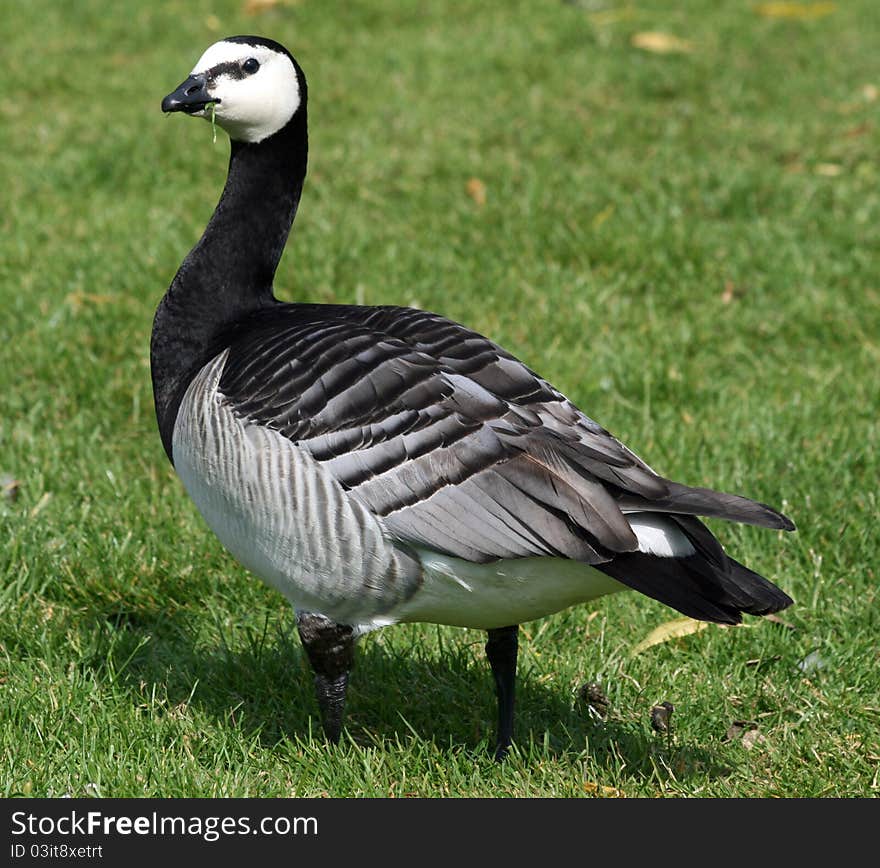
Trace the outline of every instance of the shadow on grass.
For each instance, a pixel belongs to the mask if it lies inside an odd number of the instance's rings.
[[[294,629],[284,630],[266,624],[261,632],[242,627],[233,649],[227,642],[230,628],[220,628],[221,642],[204,648],[197,642],[185,611],[115,610],[103,615],[103,629],[112,631],[112,642],[86,666],[111,669],[115,678],[140,698],[162,696],[169,711],[186,703],[270,747],[285,739],[320,737],[320,725],[310,669]],[[372,635],[360,642],[349,689],[345,724],[349,739],[367,747],[408,735],[459,751],[462,746],[489,756],[494,740],[496,705],[491,672],[480,648],[457,644],[443,649],[439,656],[414,640],[408,648],[388,649]],[[555,685],[543,685],[522,672],[517,683],[516,742],[527,760],[550,756],[577,762],[588,760],[609,771],[645,778],[721,777],[731,772],[711,750],[685,743],[671,743],[631,721],[595,718],[585,705]]]

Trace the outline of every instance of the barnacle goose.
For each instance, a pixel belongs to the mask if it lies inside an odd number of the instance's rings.
[[[411,308],[282,303],[273,297],[273,277],[300,201],[307,165],[306,79],[288,49],[265,37],[235,36],[209,46],[185,81],[162,101],[162,110],[214,119],[232,138],[227,185],[203,235],[182,263],[155,315],[150,351],[155,404],[162,444],[189,494],[222,543],[242,564],[290,599],[312,669],[325,735],[338,741],[355,639],[368,630],[400,622],[430,622],[488,630],[487,651],[499,700],[496,757],[503,758],[512,740],[518,624],[629,587],[695,618],[727,624],[780,610],[793,602],[783,591],[730,557],[696,515],[791,531],[794,523],[773,508],[742,497],[665,480],[546,381],[492,341],[439,315]]]

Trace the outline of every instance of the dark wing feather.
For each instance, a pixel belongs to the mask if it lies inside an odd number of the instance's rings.
[[[321,461],[347,490],[377,514],[397,537],[474,561],[535,555],[555,555],[598,564],[639,547],[623,509],[709,514],[778,527],[788,521],[774,511],[742,498],[687,488],[665,480],[535,373],[489,340],[442,317],[414,309],[281,304],[251,319],[232,342],[219,389],[238,414],[277,430]]]

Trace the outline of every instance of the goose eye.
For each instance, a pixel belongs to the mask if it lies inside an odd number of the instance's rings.
[[[255,73],[259,69],[260,63],[254,58],[249,58],[242,63],[242,68],[246,73],[251,74]]]

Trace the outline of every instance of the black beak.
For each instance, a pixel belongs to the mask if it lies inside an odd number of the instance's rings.
[[[219,103],[221,101],[211,97],[207,90],[207,79],[204,74],[190,76],[171,93],[162,100],[161,108],[164,113],[183,111],[189,115],[204,109],[209,102]]]

